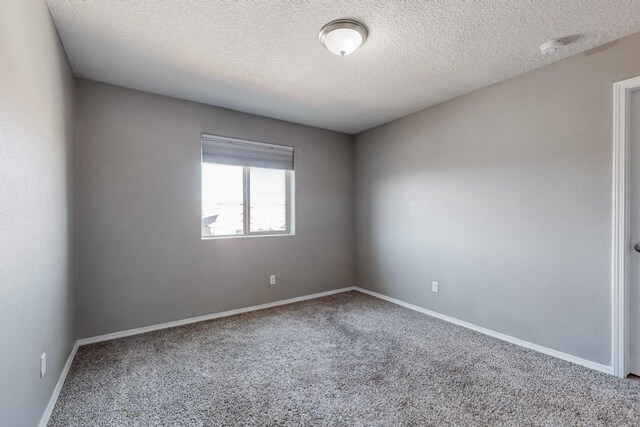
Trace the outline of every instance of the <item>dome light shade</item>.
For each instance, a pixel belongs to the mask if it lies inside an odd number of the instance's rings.
[[[320,30],[319,39],[328,50],[336,55],[343,56],[347,55],[355,51],[366,39],[368,33],[366,27],[360,23],[356,21],[344,19],[340,19],[327,24]]]

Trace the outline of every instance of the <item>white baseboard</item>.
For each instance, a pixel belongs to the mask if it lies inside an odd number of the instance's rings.
[[[88,338],[80,339],[76,341],[68,358],[40,422],[38,427],[46,427],[48,423],[70,368],[79,346],[115,339],[178,326],[235,315],[294,303],[323,297],[339,293],[356,290],[356,286],[352,286],[333,290],[284,300],[232,310],[175,321],[122,331]]]
[[[445,315],[381,294],[364,288],[356,287],[357,291],[370,295],[421,313],[470,329],[495,338],[533,350],[592,369],[609,374],[613,374],[613,367],[605,365],[584,359],[565,353],[504,334],[482,327]]]
[[[302,301],[319,298],[339,293],[356,290],[356,286],[352,286],[334,290],[283,300],[237,309],[185,319],[153,325],[106,334],[78,340],[78,344],[81,346],[124,337],[141,334],[153,331],[180,326],[193,323],[231,316],[248,312],[260,310],[278,306],[286,305]]]
[[[589,368],[609,374],[614,374],[611,366],[604,365],[532,343],[494,331],[445,315],[372,291],[362,288],[352,286],[334,290],[258,305],[180,320],[138,328],[77,340],[74,345],[39,424],[39,427],[46,427],[79,346],[135,335],[168,328],[255,311],[323,297],[335,294],[355,290],[410,309],[508,342]]]
[[[69,355],[54,389],[51,397],[38,425],[40,427],[46,427],[48,423],[57,401],[62,388],[79,346],[78,341],[76,341]]]

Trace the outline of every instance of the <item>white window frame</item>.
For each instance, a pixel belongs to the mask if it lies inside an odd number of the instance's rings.
[[[272,236],[288,236],[295,235],[294,230],[294,203],[293,201],[294,171],[290,170],[284,170],[285,174],[285,229],[272,231],[256,231],[252,232],[250,227],[251,209],[250,175],[252,167],[248,166],[237,166],[243,168],[243,234],[234,234],[207,236],[201,235],[201,240],[240,238]],[[201,213],[202,211],[202,195],[201,197]],[[201,164],[201,170],[204,163],[203,161]],[[202,181],[202,171],[201,173],[201,183]]]

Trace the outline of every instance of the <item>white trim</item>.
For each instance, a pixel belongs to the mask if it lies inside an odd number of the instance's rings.
[[[54,389],[50,399],[38,425],[40,427],[46,427],[49,421],[51,415],[54,409],[56,403],[71,366],[79,346],[78,341],[76,341],[69,355]]]
[[[46,427],[48,423],[79,346],[91,344],[144,333],[209,320],[270,308],[323,297],[335,294],[351,291],[358,291],[395,304],[487,335],[530,349],[605,373],[612,374],[613,370],[611,366],[607,366],[535,344],[497,332],[399,300],[379,293],[355,286],[351,286],[334,290],[253,306],[175,321],[138,328],[77,340],[72,349],[39,424],[39,427]]]
[[[158,324],[132,329],[101,335],[87,338],[79,339],[77,343],[81,346],[145,333],[158,330],[176,327],[193,323],[226,317],[253,311],[265,309],[323,297],[339,293],[356,290],[356,287],[352,286],[309,295],[282,300],[264,304],[221,312],[190,318]]]
[[[584,359],[536,344],[504,334],[463,321],[456,318],[438,313],[379,293],[362,288],[356,287],[357,291],[370,295],[375,297],[401,306],[460,326],[464,327],[489,336],[551,356],[571,362],[592,369],[609,374],[613,373],[612,367]]]
[[[285,227],[283,230],[267,231],[251,231],[251,171],[254,167],[246,166],[237,166],[242,167],[243,193],[242,213],[243,221],[243,227],[242,234],[210,235],[202,235],[205,228],[201,226],[201,236],[201,240],[210,240],[240,238],[253,237],[282,236],[291,236],[295,235],[294,228],[294,215],[295,209],[292,209],[292,205],[295,201],[293,195],[295,192],[294,185],[293,170],[283,170],[285,181]],[[201,163],[201,177],[203,174],[202,167],[206,162]],[[201,200],[201,208],[203,203]]]
[[[68,358],[39,424],[39,427],[46,427],[54,408],[79,346],[91,344],[144,333],[188,324],[230,316],[294,303],[323,297],[339,293],[356,290],[356,286],[352,286],[334,290],[262,304],[238,309],[169,322],[102,335],[88,338],[80,339],[76,341]]]
[[[626,377],[628,370],[626,361],[628,356],[627,333],[628,300],[627,302],[629,268],[628,264],[629,232],[629,139],[628,107],[630,94],[635,90],[640,89],[640,76],[614,83],[613,88],[613,184],[612,193],[612,259],[611,263],[612,299],[612,355],[611,355],[613,374],[619,377]]]

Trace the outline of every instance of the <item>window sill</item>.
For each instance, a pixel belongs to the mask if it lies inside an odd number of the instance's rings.
[[[295,236],[295,233],[267,233],[263,234],[240,235],[218,236],[201,236],[201,241],[216,240],[239,239],[261,238],[268,237],[290,237]]]

